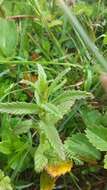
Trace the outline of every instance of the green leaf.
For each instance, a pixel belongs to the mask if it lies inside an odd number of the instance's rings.
[[[63,25],[63,22],[61,20],[57,19],[58,20],[52,20],[51,23],[48,24],[49,28],[53,28],[54,27]]]
[[[86,135],[89,140],[95,147],[101,151],[107,151],[107,128],[106,128],[102,126],[93,126],[93,127],[86,129]]]
[[[39,77],[38,75],[39,81],[39,82],[43,83],[42,82],[46,83],[47,81],[47,77],[45,72],[43,68],[39,63],[38,66],[38,71]]]
[[[11,149],[10,143],[7,141],[2,141],[4,142],[0,142],[0,152],[7,155],[10,154],[11,154],[12,150]]]
[[[100,112],[97,110],[95,110],[91,108],[91,109],[87,107],[87,108],[82,109],[81,111],[81,115],[84,122],[87,128],[88,126],[89,128],[93,125],[96,126],[101,124],[101,120],[102,116]]]
[[[64,160],[65,158],[64,150],[63,145],[60,138],[58,133],[55,127],[52,123],[51,120],[47,119],[49,120],[42,122],[44,121],[40,121],[39,125],[40,125],[41,130],[45,133],[46,136],[49,141],[49,142],[59,156],[60,158]]]
[[[58,75],[54,81],[52,83],[49,88],[49,95],[50,95],[55,92],[55,91],[59,89],[57,86],[58,85],[59,85],[59,83],[62,79],[70,70],[70,68],[68,68],[66,69]],[[60,87],[61,86],[59,86],[59,87]]]
[[[69,112],[71,107],[74,105],[75,101],[73,100],[69,100],[61,103],[59,103],[61,104],[57,106],[60,111],[62,115],[63,116]]]
[[[47,159],[45,155],[44,157],[44,155],[37,152],[36,152],[34,156],[34,167],[36,172],[40,172],[43,171],[43,170],[46,166],[48,163],[48,159]]]
[[[107,45],[107,31],[104,35],[103,44],[106,45]]]
[[[47,92],[48,88],[47,77],[43,68],[39,63],[38,66],[38,79],[35,84],[35,96],[38,104],[42,102],[47,101],[48,96]]]
[[[70,91],[69,89],[68,91],[64,91],[63,93],[59,95],[51,101],[53,102],[51,103],[55,104],[59,111],[62,119],[63,117],[63,116],[69,112],[71,108],[74,104],[76,100],[88,98],[92,98],[93,97],[91,93],[88,93],[84,91],[74,90]],[[54,123],[56,123],[57,122],[59,118],[57,117],[55,118],[54,119]]]
[[[53,102],[58,105],[59,104],[63,102],[65,102],[71,100],[73,101],[87,98],[93,98],[93,95],[92,94],[85,91],[75,90],[70,90],[72,91],[68,90],[66,91],[65,91],[54,99]]]
[[[90,67],[91,66],[86,66],[85,70],[85,74],[84,85],[84,89],[85,91],[89,91],[91,87],[93,79],[93,75],[92,70]]]
[[[107,153],[104,157],[104,168],[107,169]]]
[[[2,54],[3,55],[8,57],[13,56],[14,53],[16,48],[17,42],[17,31],[15,22],[11,21],[9,21],[5,19],[0,18],[0,51]]]
[[[11,181],[9,177],[4,175],[4,173],[1,169],[0,171],[0,190],[13,190],[12,186],[11,185]]]
[[[63,116],[69,113],[70,110],[73,105],[74,105],[75,101],[71,100],[63,102],[58,105],[57,104],[57,108],[59,111],[60,115],[58,114],[59,115],[55,114],[57,115],[53,114],[55,115],[49,114],[48,116],[51,120],[53,124],[56,124],[59,120],[63,119]]]
[[[46,104],[42,104],[39,106],[47,112],[60,119],[62,118],[60,111],[54,104],[48,103],[44,103]]]
[[[33,129],[33,124],[32,120],[24,120],[26,121],[22,121],[15,127],[14,132],[16,135],[21,135],[19,134],[27,133],[32,127]]]
[[[72,137],[68,137],[66,141],[65,139],[65,143],[64,145],[67,155],[72,158],[74,156],[75,156],[81,160],[85,161],[89,161],[90,162],[98,159],[99,161],[100,157],[100,153],[88,140],[85,135],[86,134],[74,134],[76,135],[72,135]]]
[[[19,115],[26,114],[24,115],[29,114],[37,114],[39,110],[37,105],[32,103],[18,102],[14,102],[10,103],[0,103],[0,112],[3,113],[7,113]]]
[[[31,161],[29,155],[28,157],[28,153],[29,147],[27,147],[27,149],[23,151],[19,152],[15,152],[15,155],[14,153],[9,157],[8,162],[8,166],[14,170],[15,170],[16,174],[17,172],[21,172],[30,167]]]

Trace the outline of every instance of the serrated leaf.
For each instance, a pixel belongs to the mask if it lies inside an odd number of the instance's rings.
[[[60,138],[58,133],[55,127],[50,120],[46,121],[40,121],[39,125],[40,125],[41,130],[45,133],[46,136],[49,141],[49,142],[54,149],[61,159],[65,160],[65,157],[63,145]]]
[[[61,119],[63,118],[63,116],[67,114],[67,112],[68,114],[70,110],[73,105],[74,105],[75,101],[71,100],[68,101],[60,103],[57,107],[60,112],[60,115],[59,116],[54,114],[53,116],[52,114],[46,115],[50,118],[51,118],[52,123],[55,124]]]
[[[21,135],[19,134],[27,133],[32,127],[33,129],[33,124],[32,120],[24,120],[26,121],[21,121],[15,128],[14,130],[13,130],[16,135]]]
[[[48,163],[48,159],[47,159],[45,155],[44,157],[44,155],[37,152],[36,152],[34,156],[34,167],[36,172],[40,172],[43,171],[43,170],[46,166]]]
[[[65,85],[66,82],[68,81],[66,79],[63,80],[58,85],[55,86],[51,93],[54,93],[59,90],[62,89],[63,86]],[[50,93],[50,92],[49,92]],[[51,94],[50,95],[51,95]]]
[[[72,137],[67,137],[69,138],[65,141],[65,145],[64,145],[66,152],[69,155],[67,156],[71,155],[71,157],[73,156],[77,156],[77,158],[79,158],[84,161],[88,161],[90,162],[95,160],[100,159],[100,153],[88,140],[84,134],[74,134],[76,135],[72,135]]]
[[[7,113],[19,115],[25,114],[23,115],[30,114],[37,114],[39,110],[37,105],[32,103],[20,102],[13,102],[11,103],[0,103],[0,112],[3,113]]]
[[[107,128],[106,128],[102,126],[95,126],[91,127],[87,129],[86,130],[86,135],[89,140],[95,147],[101,151],[107,151]]]
[[[54,99],[53,101],[55,104],[59,104],[63,102],[65,102],[71,100],[73,101],[87,98],[93,98],[93,95],[92,94],[85,91],[75,90],[70,90],[72,91],[68,90],[66,91],[65,91]]]
[[[76,100],[88,98],[88,97],[91,98],[93,97],[91,93],[88,93],[84,91],[72,90],[73,91],[67,90],[69,91],[65,91],[61,94],[52,100],[52,103],[54,103],[60,111],[60,112],[62,116],[62,117],[70,111],[70,109],[74,104]],[[57,117],[55,122],[59,121],[58,120]]]
[[[60,112],[62,115],[63,116],[69,112],[71,107],[74,105],[75,101],[73,100],[69,100],[61,103],[59,103],[61,104],[57,106],[60,111]]]

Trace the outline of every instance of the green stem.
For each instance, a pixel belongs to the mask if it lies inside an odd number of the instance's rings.
[[[53,187],[54,189],[56,179],[51,177],[52,176],[50,176],[45,172],[43,172],[40,177],[40,190],[53,190]]]

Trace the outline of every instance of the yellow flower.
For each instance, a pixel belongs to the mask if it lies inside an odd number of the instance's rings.
[[[58,177],[65,174],[65,173],[70,172],[72,167],[73,167],[73,162],[69,161],[64,161],[60,163],[55,165],[48,165],[46,168],[46,170],[48,173],[49,174],[53,177],[56,178],[54,177]]]

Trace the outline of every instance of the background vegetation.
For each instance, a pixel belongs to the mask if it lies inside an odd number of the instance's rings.
[[[107,188],[107,126],[107,75],[106,77],[107,66],[106,61],[107,53],[106,49],[107,45],[107,2],[103,0],[97,0],[77,1],[74,3],[68,3],[68,8],[61,0],[57,1],[53,0],[22,0],[18,1],[14,0],[1,0],[0,3],[0,113],[0,190],[20,190],[24,189],[31,190],[50,190],[54,189],[71,190],[106,190]]]

